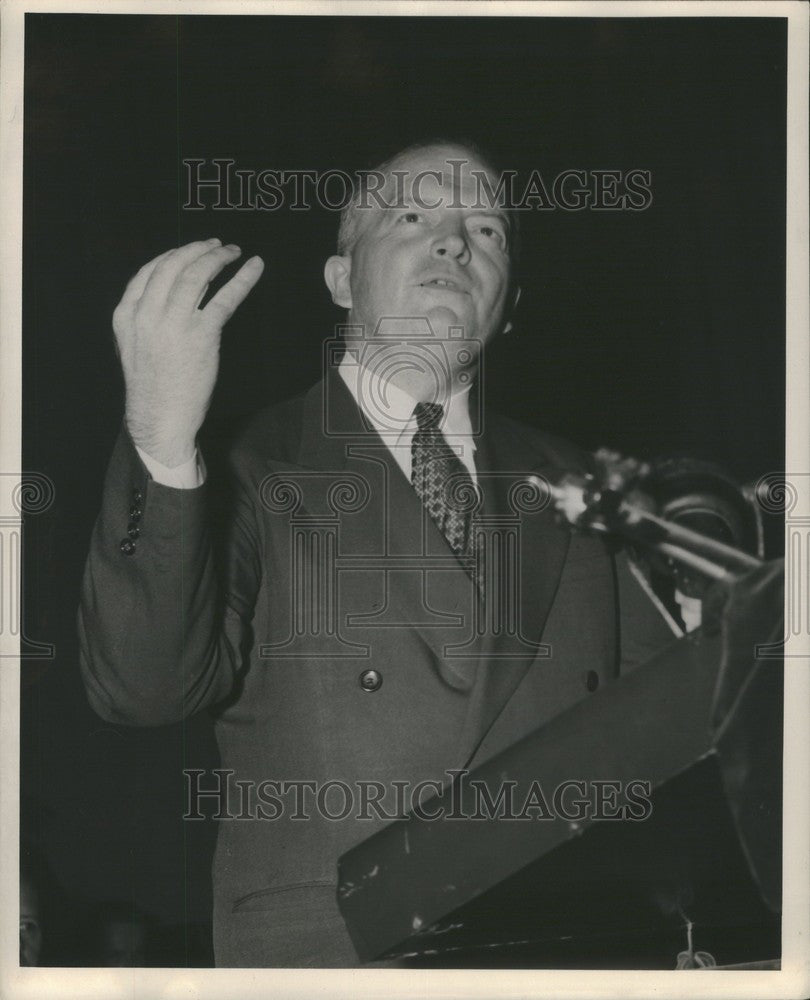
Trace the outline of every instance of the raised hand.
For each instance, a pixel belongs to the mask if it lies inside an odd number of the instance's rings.
[[[174,468],[193,456],[196,436],[209,406],[218,371],[220,338],[223,326],[255,285],[265,266],[260,257],[251,257],[202,310],[198,308],[210,283],[224,267],[239,258],[241,250],[233,245],[223,246],[217,238],[169,250],[143,266],[130,281],[113,315],[113,326],[126,385],[126,425],[135,444],[158,462]]]

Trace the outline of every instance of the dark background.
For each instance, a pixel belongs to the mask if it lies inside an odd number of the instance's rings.
[[[328,211],[186,211],[183,157],[232,157],[243,170],[366,168],[416,138],[458,134],[481,142],[523,179],[537,168],[549,186],[561,169],[646,169],[652,173],[653,206],[643,212],[529,212],[523,216],[523,292],[514,332],[492,348],[487,365],[487,400],[508,414],[594,448],[604,444],[641,457],[679,452],[718,461],[741,483],[784,468],[785,21],[774,19],[247,18],[28,14],[26,20],[23,414],[23,468],[50,476],[57,495],[49,511],[25,521],[25,629],[28,637],[55,644],[55,659],[24,663],[21,753],[25,845],[43,851],[53,882],[46,958],[66,964],[87,961],[88,916],[100,899],[130,900],[165,928],[173,965],[205,961],[214,823],[184,823],[183,767],[216,767],[216,752],[205,715],[175,727],[136,731],[103,723],[89,709],[79,680],[74,622],[81,571],[109,454],[122,417],[122,388],[109,321],[126,281],[140,265],[171,246],[214,235],[265,258],[266,274],[225,331],[220,380],[204,437],[215,454],[242,420],[264,404],[302,391],[319,377],[321,343],[340,319],[321,280],[323,260],[333,251],[338,215]],[[778,546],[781,525],[768,529]]]

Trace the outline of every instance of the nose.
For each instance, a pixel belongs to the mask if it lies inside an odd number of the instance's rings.
[[[450,257],[461,264],[466,264],[470,258],[470,251],[466,237],[466,232],[457,224],[444,226],[434,239],[432,250],[433,255],[442,258]]]

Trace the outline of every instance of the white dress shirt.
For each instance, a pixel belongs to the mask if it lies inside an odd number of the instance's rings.
[[[383,384],[378,374],[373,370],[351,363],[346,354],[338,367],[338,371],[353,397],[373,428],[378,432],[407,479],[411,480],[411,448],[413,436],[418,428],[413,412],[418,400],[390,382]],[[449,447],[453,449],[476,483],[477,476],[474,458],[475,447],[469,410],[469,398],[470,384],[453,389],[448,400],[436,400],[444,405],[444,413],[440,428]],[[137,452],[154,481],[165,486],[181,489],[193,489],[202,485],[206,477],[206,468],[198,448],[188,461],[174,468],[167,467],[136,446]]]
[[[376,371],[351,363],[346,353],[339,366],[338,371],[359,407],[373,428],[378,432],[407,479],[411,480],[412,465],[411,444],[418,427],[413,411],[419,401],[391,382],[383,383]],[[476,484],[477,478],[474,456],[475,448],[469,409],[469,384],[454,389],[447,400],[436,399],[444,405],[444,414],[440,426],[445,441],[456,453]]]
[[[135,445],[137,452],[150,475],[155,482],[165,486],[181,489],[193,489],[199,487],[205,482],[206,474],[206,468],[199,450],[195,448],[194,454],[184,463],[176,467],[168,467],[157,461]]]

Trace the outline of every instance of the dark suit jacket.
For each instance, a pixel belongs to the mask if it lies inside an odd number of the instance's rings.
[[[583,456],[569,444],[487,413],[475,458],[485,501],[478,522],[485,535],[490,572],[487,605],[476,603],[475,589],[380,438],[365,427],[357,406],[335,371],[307,394],[264,412],[253,422],[233,454],[234,493],[224,585],[218,585],[209,526],[207,486],[186,492],[152,482],[125,432],[115,445],[87,563],[79,616],[83,676],[92,708],[108,721],[138,725],[168,724],[207,707],[214,710],[223,768],[234,782],[280,781],[341,782],[350,789],[352,813],[342,820],[319,815],[316,796],[300,789],[299,820],[290,794],[276,818],[257,818],[256,805],[278,813],[265,799],[248,799],[247,818],[221,819],[214,867],[215,947],[218,965],[348,965],[357,961],[335,903],[336,860],[342,852],[373,833],[396,812],[394,783],[448,782],[447,770],[474,766],[649,657],[673,637],[620,558],[609,553],[600,540],[570,534],[525,482],[530,472],[553,479],[563,470],[582,468]],[[376,783],[386,812],[357,819],[362,784]],[[333,817],[340,814],[348,793],[336,783],[320,805]],[[134,553],[122,552],[132,506],[141,512]],[[237,795],[222,812],[243,813]],[[214,776],[206,775],[200,786],[213,788]]]

